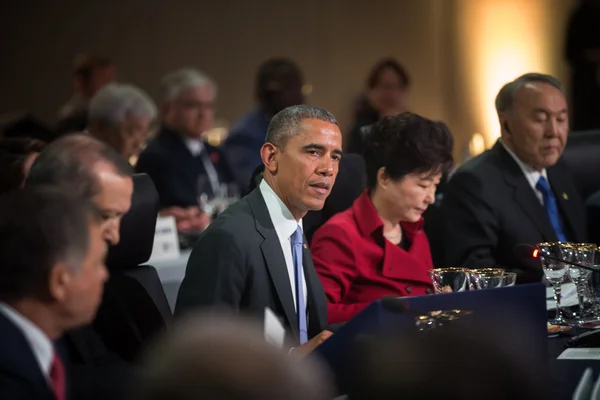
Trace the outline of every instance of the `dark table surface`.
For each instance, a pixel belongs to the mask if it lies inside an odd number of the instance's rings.
[[[585,369],[591,367],[594,372],[594,382],[600,372],[600,361],[586,360],[557,360],[557,357],[567,348],[566,345],[569,337],[582,332],[582,330],[572,330],[567,334],[563,334],[557,337],[548,339],[548,345],[550,369],[552,384],[555,388],[556,392],[561,399],[571,399],[574,391]],[[599,342],[597,346],[600,346]]]

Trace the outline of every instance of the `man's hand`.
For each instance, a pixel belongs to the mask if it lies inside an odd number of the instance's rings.
[[[185,208],[179,207],[171,207],[161,211],[160,216],[172,216],[175,218],[178,232],[182,233],[195,232],[199,232],[204,230],[210,222],[210,216],[202,211],[197,207],[189,207]]]
[[[305,357],[311,353],[320,345],[331,336],[334,334],[330,331],[324,330],[304,344],[300,346],[295,348],[293,353],[301,358]]]

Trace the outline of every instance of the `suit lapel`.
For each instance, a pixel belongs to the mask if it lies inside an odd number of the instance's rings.
[[[511,156],[506,151],[498,141],[492,150],[500,159],[500,164],[507,184],[513,188],[513,197],[516,203],[530,220],[537,229],[545,241],[557,241],[557,237],[545,209],[540,202],[519,166]]]
[[[297,317],[292,294],[292,290],[285,260],[279,239],[271,221],[266,204],[258,187],[248,195],[248,200],[253,210],[255,218],[257,231],[263,236],[264,240],[261,245],[261,250],[272,282],[287,319],[293,333],[297,337],[299,332]]]

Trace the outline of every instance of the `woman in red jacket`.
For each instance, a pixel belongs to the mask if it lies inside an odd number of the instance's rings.
[[[374,125],[366,140],[364,152],[368,187],[348,210],[334,216],[315,233],[311,247],[315,267],[327,295],[329,323],[337,323],[347,321],[372,302],[386,296],[411,296],[432,293],[432,286],[428,271],[433,267],[428,240],[423,230],[423,214],[429,205],[434,204],[436,188],[442,175],[452,164],[452,139],[448,131],[438,123],[411,113],[404,113],[397,116],[384,118]]]

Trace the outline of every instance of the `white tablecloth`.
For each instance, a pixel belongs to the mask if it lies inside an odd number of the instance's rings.
[[[169,304],[172,311],[174,310],[175,305],[179,288],[184,277],[188,259],[191,253],[191,249],[182,251],[179,258],[171,260],[152,261],[148,263],[155,267],[162,283]]]

